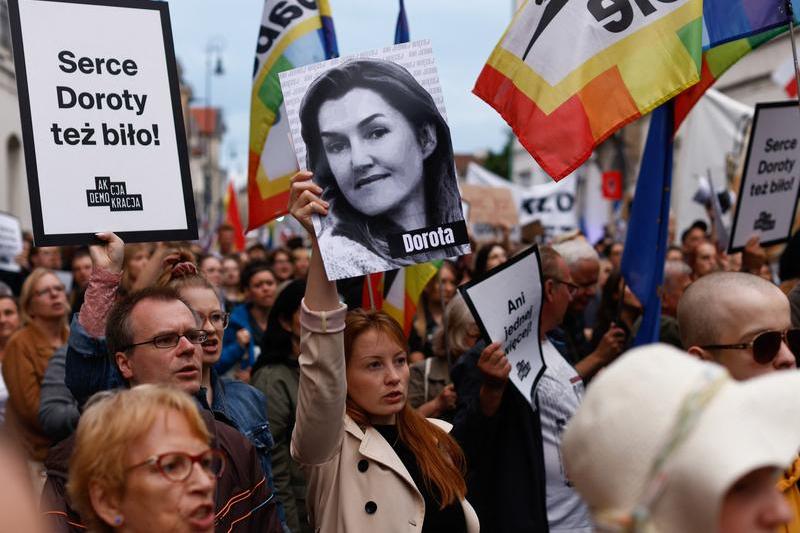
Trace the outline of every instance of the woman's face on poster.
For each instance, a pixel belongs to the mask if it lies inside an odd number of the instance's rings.
[[[403,115],[374,90],[362,88],[353,88],[341,98],[324,102],[319,109],[319,128],[322,146],[332,173],[342,194],[355,209],[368,216],[387,215],[422,190],[423,162],[436,148],[435,128],[430,123],[417,131]],[[418,193],[416,197],[424,199],[424,195]]]

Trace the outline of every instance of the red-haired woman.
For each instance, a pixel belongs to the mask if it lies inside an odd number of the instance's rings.
[[[465,498],[464,453],[449,434],[450,424],[425,419],[407,404],[409,373],[406,341],[399,325],[386,314],[359,310],[346,315],[346,309],[339,301],[335,284],[327,280],[311,222],[311,213],[327,215],[327,203],[318,197],[322,190],[310,180],[309,173],[300,173],[293,178],[290,211],[308,231],[314,247],[300,319],[302,326],[300,364],[301,371],[296,419],[292,440],[292,455],[301,465],[307,477],[309,516],[313,528],[326,532],[367,531],[418,531],[478,532],[478,517]]]

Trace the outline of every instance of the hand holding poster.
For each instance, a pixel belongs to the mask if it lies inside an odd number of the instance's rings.
[[[485,339],[489,342],[501,342],[507,358],[512,367],[510,377],[511,381],[528,401],[532,402],[535,386],[545,369],[541,348],[539,329],[543,290],[543,286],[538,247],[533,246],[491,271],[488,277],[466,284],[459,289],[464,297]]]
[[[728,253],[741,251],[752,236],[758,235],[763,246],[785,242],[790,237],[800,190],[800,110],[794,101],[757,104],[746,160],[744,173],[741,182],[731,235]]]
[[[328,279],[335,280],[460,255],[469,252],[468,239],[457,186],[450,134],[446,121],[436,67],[429,41],[417,41],[316,64],[280,73],[280,79],[298,163],[314,173],[314,180],[323,190],[321,197],[330,204],[328,217],[313,219]]]
[[[183,121],[167,2],[115,0],[9,0],[9,5],[35,244],[41,245],[86,244],[97,231],[114,231],[127,241],[197,239],[197,232]]]

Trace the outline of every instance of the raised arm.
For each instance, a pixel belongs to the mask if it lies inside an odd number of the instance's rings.
[[[98,236],[105,244],[90,246],[90,252],[93,263],[93,271],[86,292],[84,302],[77,317],[72,318],[65,365],[65,383],[80,406],[94,393],[120,386],[123,382],[115,364],[109,358],[105,343],[105,327],[108,314],[113,304],[121,278],[124,253],[124,242],[113,233],[99,233]]]
[[[311,181],[312,173],[305,171],[301,171],[292,177],[292,186],[290,204],[290,212],[307,231],[312,243],[312,252],[310,262],[305,299],[306,306],[312,311],[328,311],[338,309],[340,303],[335,282],[331,282],[327,279],[312,221],[312,213],[324,216],[328,215],[328,203],[318,197],[323,190]]]
[[[346,307],[339,302],[335,283],[327,279],[311,219],[311,214],[327,215],[327,204],[318,197],[322,190],[310,180],[311,174],[307,172],[300,172],[292,178],[290,212],[309,233],[312,243],[312,253],[308,275],[305,296],[301,306],[301,352],[299,357],[300,377],[295,427],[292,435],[291,448],[292,456],[300,463],[307,466],[319,465],[329,461],[340,450],[344,435],[343,417],[345,412],[346,392],[345,361],[343,335]]]

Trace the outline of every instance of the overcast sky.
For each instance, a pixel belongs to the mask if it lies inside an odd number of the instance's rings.
[[[510,20],[512,13],[512,0],[405,0],[411,39],[431,39],[436,56],[455,152],[466,152],[501,148],[508,127],[495,111],[471,93],[477,76]],[[220,43],[225,74],[211,80],[211,104],[223,108],[228,129],[224,139],[223,162],[236,174],[245,175],[249,128],[249,113],[255,45],[264,2],[259,0],[169,0],[170,10],[177,57],[183,66],[184,78],[193,88],[196,104],[204,104],[206,95],[206,60],[209,43]],[[330,0],[340,53],[346,55],[392,44],[399,0]]]

